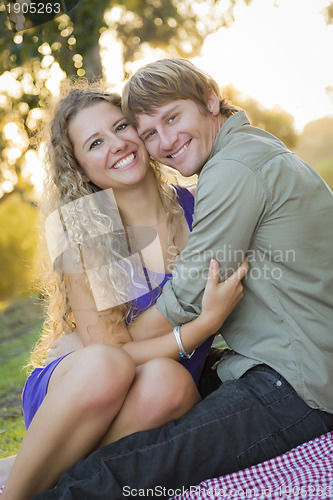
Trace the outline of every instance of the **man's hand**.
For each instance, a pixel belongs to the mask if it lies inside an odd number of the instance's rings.
[[[245,259],[235,272],[231,275],[223,282],[219,283],[219,272],[220,268],[218,262],[215,260],[211,260],[209,267],[209,273],[202,301],[202,308],[201,317],[205,319],[211,325],[215,325],[212,330],[217,331],[225,320],[239,303],[243,296],[243,287],[241,281],[249,270],[249,265],[246,259]]]
[[[50,349],[48,353],[48,357],[44,364],[45,367],[47,365],[56,359],[62,356],[71,352],[76,351],[84,347],[81,339],[78,333],[74,330],[71,334],[66,335],[55,340],[51,345]]]

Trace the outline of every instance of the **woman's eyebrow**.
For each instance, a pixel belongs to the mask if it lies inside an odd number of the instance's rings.
[[[94,133],[85,140],[82,146],[83,149],[87,143],[92,139],[101,134],[100,133],[99,131],[98,131]],[[118,123],[122,121],[125,117],[124,116],[114,122],[113,125],[113,127],[117,126]]]
[[[125,119],[125,116],[122,116],[121,118],[117,120],[113,123],[113,127],[115,127],[117,124]]]
[[[90,137],[85,140],[82,146],[82,150],[88,142],[92,139],[99,135],[99,132],[95,132],[95,133],[90,136]]]

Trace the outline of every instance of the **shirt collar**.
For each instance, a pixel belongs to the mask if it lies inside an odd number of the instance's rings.
[[[243,110],[240,110],[227,119],[221,127],[215,139],[213,147],[210,155],[207,161],[208,161],[220,151],[224,140],[227,135],[234,130],[245,125],[249,125],[250,122],[246,114]]]

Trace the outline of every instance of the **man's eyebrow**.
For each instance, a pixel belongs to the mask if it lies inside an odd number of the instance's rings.
[[[148,128],[146,129],[142,132],[140,133],[138,129],[137,130],[139,136],[142,140],[143,136],[144,136],[149,132],[151,131],[151,128]]]
[[[174,112],[178,107],[178,104],[175,104],[174,106],[166,110],[164,114],[163,114],[161,118],[164,119],[170,114]]]
[[[84,142],[82,146],[82,150],[88,142],[92,139],[101,134],[100,133],[98,130],[97,132],[96,132],[87,138]],[[113,125],[113,127],[117,126],[118,123],[125,119],[124,115],[123,117],[122,117],[114,122]]]
[[[161,116],[161,120],[164,120],[168,115],[172,113],[178,108],[178,104],[176,104],[176,105],[166,110],[164,114]],[[140,139],[141,138],[147,134],[147,133],[151,131],[153,127],[148,127],[142,132],[140,132],[137,130],[139,134]]]

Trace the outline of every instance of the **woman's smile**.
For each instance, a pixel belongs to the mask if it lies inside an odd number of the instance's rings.
[[[118,169],[123,169],[133,165],[131,165],[136,158],[136,154],[132,153],[130,154],[116,162],[111,168]]]
[[[102,189],[112,188],[117,189],[124,188],[135,184],[143,180],[149,168],[149,156],[143,142],[139,137],[135,129],[128,124],[121,110],[117,107],[105,101],[101,101],[79,111],[71,120],[68,127],[69,133],[74,150],[75,156],[85,175],[89,180]]]

